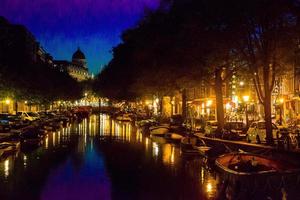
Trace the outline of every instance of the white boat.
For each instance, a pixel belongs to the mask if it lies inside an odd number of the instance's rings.
[[[168,133],[170,131],[169,127],[165,126],[156,126],[154,127],[150,127],[149,130],[150,130],[150,134],[153,136],[157,136],[164,137],[166,133]]]
[[[165,134],[164,137],[168,140],[175,142],[180,142],[184,136],[181,135],[181,134],[169,132]]]
[[[196,137],[183,137],[180,144],[181,150],[184,153],[194,154],[198,154],[203,156],[207,156],[207,152],[212,148],[208,146],[207,146],[204,140],[200,139]]]

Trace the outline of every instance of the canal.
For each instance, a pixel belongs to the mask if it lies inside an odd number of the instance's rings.
[[[222,186],[222,180],[217,172],[208,167],[201,157],[192,157],[181,155],[178,145],[166,143],[163,138],[152,138],[144,135],[130,123],[122,123],[111,120],[108,115],[94,115],[80,123],[75,123],[56,132],[50,133],[44,139],[40,147],[33,149],[23,149],[15,154],[0,162],[0,199],[26,199],[59,200],[122,199],[215,199]],[[264,197],[269,196],[264,193]]]

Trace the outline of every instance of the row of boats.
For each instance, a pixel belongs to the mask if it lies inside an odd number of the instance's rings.
[[[288,176],[300,177],[300,167],[285,160],[284,161],[272,158],[272,157],[254,153],[241,151],[233,152],[224,144],[216,145],[208,145],[200,135],[191,133],[186,131],[182,131],[179,127],[173,127],[167,124],[160,125],[154,120],[148,119],[150,120],[143,120],[136,123],[141,129],[143,133],[150,134],[150,137],[162,137],[166,139],[166,141],[180,144],[180,147],[182,154],[195,155],[203,156],[210,164],[213,163],[216,168],[223,173],[226,177],[230,177],[230,179],[242,179],[246,177],[255,177],[255,181],[261,178],[265,180],[271,177],[277,176],[281,179]]]
[[[49,133],[54,132],[63,127],[68,125],[71,122],[75,120],[80,120],[84,118],[88,115],[81,112],[70,114],[66,112],[60,113],[45,112],[40,114],[38,119],[29,123],[28,122],[24,123],[20,123],[12,126],[12,128],[5,132],[0,133],[0,160],[1,160],[14,153],[18,151],[21,147],[25,150],[34,148],[38,147],[41,143],[42,139]]]

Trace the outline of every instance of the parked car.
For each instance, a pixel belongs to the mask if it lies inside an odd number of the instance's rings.
[[[218,122],[216,121],[208,121],[206,122],[205,131],[205,135],[209,137],[215,137],[216,135],[216,131],[218,127]]]
[[[254,142],[258,143],[265,142],[266,140],[266,130],[265,121],[259,121],[257,122],[253,122],[250,126],[247,132],[246,136],[246,140],[249,142]],[[277,138],[276,137],[279,131],[279,129],[273,122],[272,124],[272,132],[273,138]]]
[[[239,138],[242,139],[242,138],[246,138],[246,133],[247,131],[246,124],[242,122],[226,122],[224,125],[224,129],[228,131],[229,131],[235,135]]]
[[[10,120],[10,116],[12,115],[6,114],[0,114],[0,131],[4,131],[5,132],[10,130],[11,128],[12,122]]]
[[[295,148],[296,147],[298,142],[297,143],[296,135],[291,133],[291,132],[287,127],[281,126],[276,126],[273,122],[272,124],[272,132],[273,138],[278,145],[280,143],[278,142],[285,143],[289,143],[291,148]],[[266,142],[266,132],[265,121],[260,121],[258,122],[253,122],[250,126],[247,132],[246,139],[249,142],[255,142],[257,143]]]

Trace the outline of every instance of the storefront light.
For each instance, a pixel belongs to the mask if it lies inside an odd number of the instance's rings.
[[[212,100],[209,100],[206,102],[206,106],[209,107],[212,105]]]

